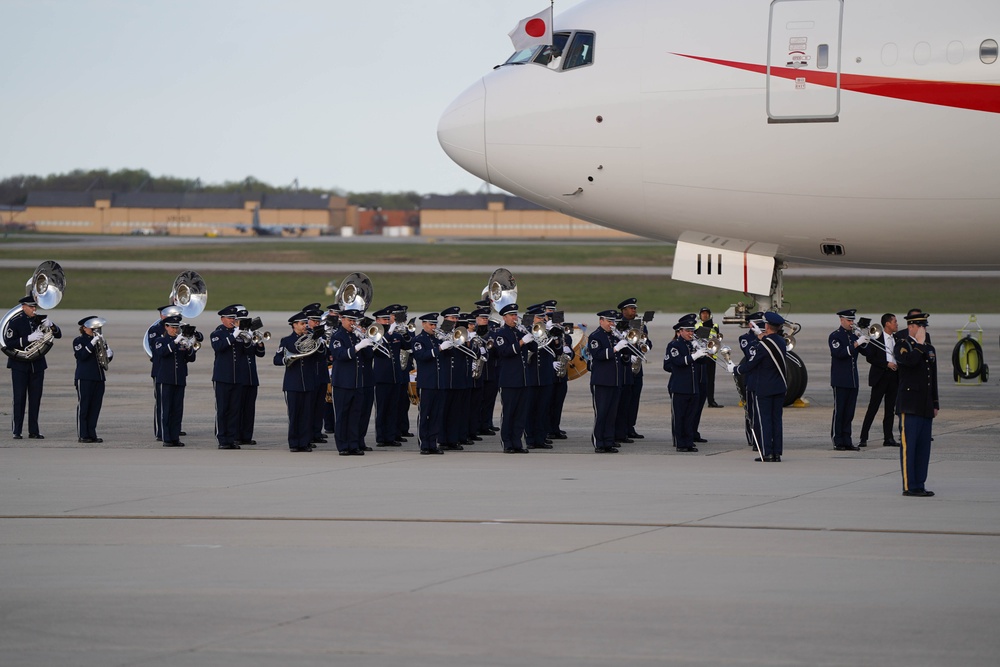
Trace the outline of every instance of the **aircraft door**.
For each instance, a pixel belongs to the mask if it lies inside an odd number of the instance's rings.
[[[784,123],[795,122],[837,122],[840,108],[840,59],[843,0],[772,0],[770,11],[767,75],[767,106],[768,122]]]

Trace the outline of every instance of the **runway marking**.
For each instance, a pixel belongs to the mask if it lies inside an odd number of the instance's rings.
[[[962,531],[874,528],[865,528],[767,525],[744,525],[717,523],[667,522],[568,521],[523,519],[464,519],[377,517],[325,517],[170,515],[153,516],[141,515],[72,515],[24,514],[20,515],[0,515],[0,520],[82,520],[147,521],[167,520],[265,522],[386,523],[483,525],[540,526],[569,526],[660,529],[667,528],[690,528],[732,530],[811,532],[917,535],[1000,537],[1000,531]],[[192,546],[211,546],[207,545],[187,545]]]

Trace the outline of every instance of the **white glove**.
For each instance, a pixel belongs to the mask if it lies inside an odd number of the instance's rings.
[[[733,374],[736,368],[736,364],[734,362],[730,361],[729,360],[726,367],[727,371],[731,374]]]
[[[449,349],[453,347],[454,343],[452,340],[446,340],[441,343],[440,348],[440,349],[445,350]]]
[[[95,331],[94,332],[93,337],[93,341],[98,341],[103,340],[103,336],[99,330]]]
[[[52,327],[52,321],[49,316],[46,316],[46,317],[43,323],[45,327],[49,328]]]
[[[241,330],[239,326],[233,328],[232,333],[233,337],[239,337]]]
[[[628,341],[624,340],[620,340],[615,346],[613,350],[617,352],[628,346]]]
[[[356,351],[359,351],[365,348],[370,347],[373,343],[370,338],[364,338],[354,346]]]
[[[561,367],[561,364],[558,362],[552,362],[553,368],[557,371],[559,371]]]
[[[113,358],[114,354],[113,349],[112,351],[109,347],[107,350],[107,356],[109,361]]]
[[[485,347],[478,347],[480,355],[484,357],[487,356],[488,352],[487,348]]]
[[[759,335],[763,333],[755,321],[754,323],[752,323],[750,328],[752,332],[756,335]]]
[[[870,339],[868,335],[863,335],[859,337],[857,342],[859,346],[864,345],[870,342]]]
[[[547,332],[548,331],[550,330],[554,327],[554,323],[550,320],[546,320],[545,324],[545,328]]]
[[[532,334],[527,334],[522,337],[521,341],[526,344],[528,344],[534,341],[534,338]]]
[[[572,353],[572,349],[568,346],[564,346],[563,349],[563,353],[567,355],[573,354]]]
[[[395,331],[397,324],[396,322],[392,322],[389,326],[388,331],[389,334],[391,334]]]
[[[173,343],[180,345],[184,339],[183,335],[179,334],[173,339]]]
[[[703,349],[699,349],[691,354],[692,360],[696,360],[701,358],[707,356],[708,352]]]
[[[44,335],[42,331],[36,330],[30,334],[26,339],[30,342],[34,342],[40,340]]]
[[[478,337],[478,333],[474,330],[469,334],[469,340],[474,339]]]

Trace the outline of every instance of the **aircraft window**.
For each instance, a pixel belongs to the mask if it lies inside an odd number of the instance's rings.
[[[981,61],[985,64],[992,64],[996,62],[998,58],[998,44],[996,40],[989,39],[982,42],[980,49],[980,55]]]
[[[817,69],[827,69],[829,66],[829,44],[819,44],[817,48]]]
[[[562,68],[566,70],[592,64],[593,60],[594,44],[595,33],[587,32],[577,32],[574,37]]]
[[[570,35],[568,32],[558,32],[553,34],[553,45],[541,47],[541,49],[533,60],[533,62],[553,69],[558,69],[561,63],[563,54]]]
[[[507,59],[504,63],[504,65],[524,64],[531,61],[531,59],[535,52],[540,48],[545,48],[537,46],[521,50],[516,52]]]

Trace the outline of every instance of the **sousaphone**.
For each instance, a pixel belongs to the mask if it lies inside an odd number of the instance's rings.
[[[181,273],[176,278],[169,296],[170,303],[178,308],[183,317],[189,319],[195,318],[201,314],[206,306],[208,297],[206,283],[197,272],[189,270]],[[152,360],[152,352],[148,335],[144,335],[142,343],[143,348],[148,357]],[[150,326],[155,325],[159,320],[153,322]]]
[[[64,271],[56,261],[45,261],[37,267],[32,276],[25,285],[25,296],[31,295],[41,310],[53,310],[60,302],[65,291],[66,281]],[[4,342],[11,318],[23,310],[19,303],[6,313],[0,321],[0,350],[9,357],[26,361],[33,361],[45,355],[53,345],[54,334],[47,328],[42,326],[43,338],[30,344],[23,350],[7,347]]]
[[[372,282],[366,274],[359,272],[355,272],[348,275],[341,283],[337,291],[335,300],[342,312],[346,310],[356,310],[362,312],[366,311],[372,302],[374,293]]]
[[[517,302],[517,284],[511,272],[504,268],[498,268],[492,274],[483,293],[484,298],[489,299],[495,320],[500,320],[499,311],[508,305]]]

